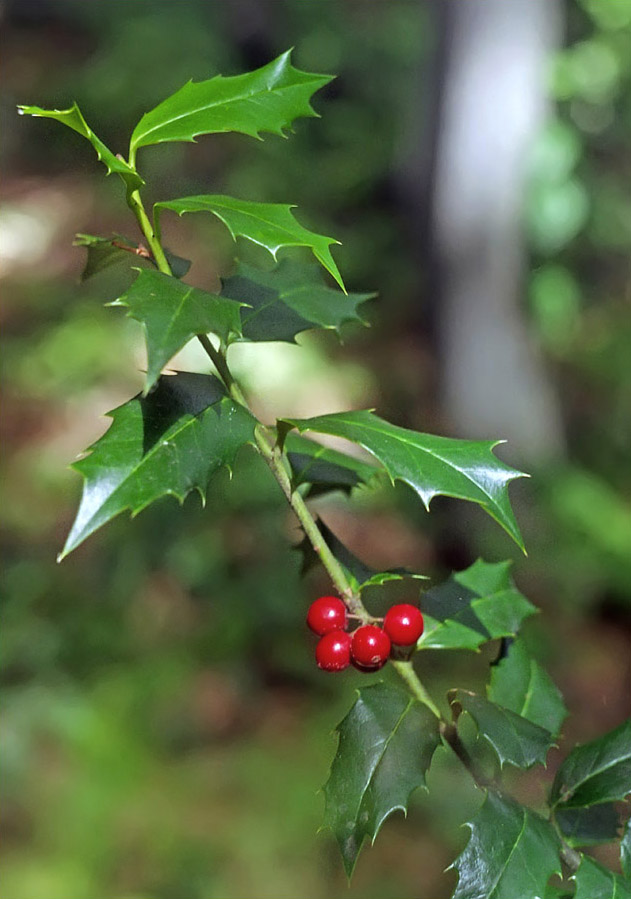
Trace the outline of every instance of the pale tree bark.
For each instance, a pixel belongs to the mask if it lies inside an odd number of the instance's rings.
[[[563,452],[564,439],[558,400],[551,380],[529,334],[523,311],[526,252],[521,222],[530,148],[546,117],[546,83],[550,58],[561,37],[561,8],[556,0],[440,0],[446,58],[437,133],[431,228],[437,260],[437,309],[444,409],[449,426],[459,435],[508,438],[515,458],[538,463]]]

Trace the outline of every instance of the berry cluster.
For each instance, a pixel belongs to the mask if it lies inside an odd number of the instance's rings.
[[[345,604],[338,597],[322,596],[311,604],[307,617],[308,627],[321,638],[316,646],[316,662],[321,669],[329,671],[340,671],[352,664],[360,671],[372,672],[381,668],[390,656],[392,645],[408,647],[416,643],[423,632],[424,625],[422,613],[417,607],[409,604],[399,604],[390,608],[383,620],[383,627],[376,624],[361,625],[351,635],[347,631],[348,618]]]

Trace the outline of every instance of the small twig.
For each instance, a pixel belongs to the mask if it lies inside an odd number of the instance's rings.
[[[143,258],[153,259],[152,255],[146,247],[142,243],[135,247],[128,245],[116,240],[112,240],[111,245],[117,248],[134,254]]]

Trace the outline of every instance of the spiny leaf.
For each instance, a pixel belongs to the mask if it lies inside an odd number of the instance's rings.
[[[510,576],[510,562],[487,563],[480,559],[466,570],[456,573],[447,581],[428,590],[423,597],[422,604],[425,621],[425,630],[418,644],[418,648],[439,649],[463,649],[476,650],[484,643],[490,640],[515,635],[524,619],[538,610],[517,590]]]
[[[627,883],[619,876],[588,856],[583,855],[578,870],[573,877],[577,888],[573,899],[631,899],[631,885]]]
[[[372,298],[375,294],[345,294],[324,284],[318,267],[313,265],[301,265],[285,258],[271,271],[263,271],[242,263],[238,265],[235,274],[222,281],[222,295],[246,303],[249,308],[242,309],[243,337],[251,341],[281,341],[294,342],[297,333],[314,328],[334,329],[339,335],[343,325],[348,322],[365,323],[356,310],[359,305]]]
[[[116,234],[108,238],[80,233],[76,235],[73,245],[79,247],[85,248],[87,252],[86,264],[80,279],[84,281],[113,265],[125,261],[129,263],[136,263],[141,260],[145,260],[155,266],[155,262],[146,248],[124,236]],[[172,269],[174,277],[181,278],[185,276],[190,268],[192,261],[176,255],[165,248],[164,253]]]
[[[156,233],[159,233],[160,210],[169,209],[180,215],[193,212],[211,212],[224,223],[234,239],[241,236],[267,249],[275,259],[280,248],[302,246],[310,248],[316,258],[335,279],[341,288],[345,290],[340,273],[329,249],[330,244],[339,244],[337,240],[310,231],[298,223],[291,211],[292,205],[245,201],[222,195],[198,195],[155,204]]]
[[[593,741],[576,747],[567,757],[558,770],[552,787],[551,798],[552,803],[560,807],[573,808],[585,807],[606,802],[624,799],[627,794],[631,792],[631,720],[627,720],[614,730]]]
[[[114,172],[120,176],[131,191],[143,186],[144,181],[132,166],[123,159],[110,151],[102,141],[98,138],[87,124],[78,106],[75,102],[69,109],[61,110],[48,110],[35,106],[19,105],[18,110],[20,114],[51,118],[60,122],[75,131],[88,140],[96,151],[98,159],[106,166],[108,175]]]
[[[393,482],[398,479],[407,483],[415,490],[427,509],[432,498],[438,495],[446,495],[478,503],[490,515],[501,524],[523,550],[523,542],[510,505],[507,488],[509,481],[526,475],[502,463],[491,451],[500,441],[468,441],[435,436],[416,432],[393,425],[368,411],[352,411],[320,416],[308,419],[282,419],[279,423],[280,439],[290,428],[297,428],[301,432],[310,430],[342,437],[360,445],[377,458],[385,468]]]
[[[449,700],[456,720],[462,711],[467,711],[476,723],[479,733],[491,746],[497,755],[501,768],[506,763],[525,769],[537,764],[545,764],[547,752],[554,744],[554,737],[550,732],[515,713],[468,691],[458,690],[449,690]]]
[[[560,873],[559,842],[551,825],[529,809],[511,800],[490,792],[477,815],[468,825],[471,829],[471,837],[464,851],[454,862],[459,874],[459,881],[452,899],[532,899],[543,896],[549,879],[554,873]]]
[[[109,413],[113,421],[108,431],[90,449],[90,454],[73,465],[85,478],[83,495],[77,516],[60,557],[64,557],[101,526],[128,508],[135,515],[161,496],[174,495],[181,503],[192,490],[198,490],[203,500],[211,476],[223,466],[230,467],[239,448],[253,441],[255,420],[245,409],[228,398],[220,382],[213,376],[181,372],[174,376],[162,377],[148,398],[137,397]]]
[[[196,334],[213,332],[225,342],[232,332],[240,333],[241,324],[239,314],[240,306],[238,302],[195,288],[176,279],[156,271],[142,270],[127,291],[110,305],[128,307],[129,315],[143,324],[146,334],[148,362],[144,394],[146,395],[156,381],[164,365]]]
[[[357,458],[327,447],[296,434],[289,434],[284,446],[292,469],[292,478],[294,489],[305,484],[310,484],[309,495],[338,489],[348,492],[361,484],[366,484],[380,474],[380,469]]]
[[[566,842],[571,846],[583,846],[611,842],[617,838],[620,823],[618,813],[613,803],[605,803],[584,808],[569,808],[559,807],[555,812],[555,820],[563,834]]]
[[[508,655],[493,667],[488,695],[490,700],[544,728],[555,736],[559,734],[562,722],[568,713],[560,692],[545,670],[530,656],[522,640],[518,639],[509,648]]]
[[[366,837],[374,840],[386,818],[398,809],[406,812],[411,793],[419,786],[425,786],[425,776],[439,741],[437,722],[433,715],[417,701],[391,686],[380,683],[361,689],[357,700],[338,728],[339,745],[325,789],[325,825],[332,830],[338,841],[347,875],[351,876],[363,842]]]
[[[398,581],[406,578],[419,579],[425,579],[424,575],[412,572],[403,568],[395,568],[384,571],[379,571],[368,566],[351,552],[336,536],[323,521],[319,519],[318,527],[327,545],[341,566],[353,589],[359,591],[370,586],[379,586],[391,581]],[[297,548],[303,553],[303,573],[322,561],[313,548],[306,536]]]
[[[308,101],[314,93],[332,80],[332,76],[304,72],[291,66],[289,50],[268,64],[252,72],[230,77],[217,76],[199,83],[189,82],[141,118],[131,137],[130,156],[140,147],[170,141],[193,141],[197,135],[233,131],[258,138],[261,131],[283,135],[284,129],[288,129],[296,118],[317,116]]]

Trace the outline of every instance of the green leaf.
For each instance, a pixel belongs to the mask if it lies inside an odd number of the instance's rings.
[[[79,233],[75,237],[73,245],[87,249],[87,261],[81,276],[82,282],[113,265],[124,261],[128,263],[145,260],[155,266],[155,262],[146,248],[121,235],[114,235],[109,238]],[[165,255],[172,269],[174,277],[181,278],[186,275],[191,265],[191,261],[176,255],[164,248]]]
[[[197,135],[233,131],[259,138],[261,130],[281,135],[296,118],[317,116],[308,101],[314,93],[332,80],[332,76],[304,72],[291,66],[289,50],[268,64],[252,72],[230,77],[217,76],[202,82],[189,82],[141,118],[131,137],[130,158],[139,147],[170,141],[193,141]]]
[[[319,267],[310,265],[301,265],[285,258],[271,271],[262,271],[246,264],[239,263],[235,274],[223,281],[222,295],[246,303],[249,308],[242,310],[243,338],[252,341],[281,341],[294,342],[297,334],[303,331],[315,328],[333,329],[340,334],[343,324],[353,321],[366,324],[357,312],[357,307],[376,294],[347,294],[327,286],[323,283]]]
[[[518,639],[509,648],[508,655],[493,667],[488,695],[490,700],[544,728],[554,735],[558,735],[567,711],[560,692],[545,670],[530,656],[522,640]]]
[[[236,302],[191,286],[159,272],[141,269],[136,279],[123,295],[109,305],[128,307],[128,315],[142,323],[145,328],[148,360],[146,383],[144,391],[146,395],[158,378],[163,366],[196,334],[214,332],[224,343],[232,332],[240,333],[240,304]]]
[[[381,473],[380,469],[359,459],[322,445],[296,434],[289,434],[285,444],[285,450],[290,463],[294,489],[306,483],[312,487],[308,492],[310,496],[332,490],[342,490],[348,493],[361,484],[366,484]]]
[[[604,803],[586,808],[573,808],[567,809],[563,807],[558,808],[555,813],[555,819],[562,832],[567,843],[571,846],[583,846],[611,842],[617,838],[620,824],[619,816],[615,807],[612,803]]]
[[[544,899],[574,899],[574,895],[573,892],[569,892],[566,888],[550,882],[547,886],[546,891],[544,895]]]
[[[329,249],[329,245],[340,243],[334,239],[311,232],[298,223],[291,211],[292,205],[245,201],[222,195],[198,195],[155,204],[156,231],[159,235],[159,222],[161,210],[168,209],[180,215],[193,212],[211,212],[224,223],[234,240],[241,236],[267,249],[275,260],[279,250],[285,247],[305,246],[311,249],[315,257],[334,278],[344,291],[344,286],[341,276]]]
[[[478,559],[474,564],[464,571],[455,574],[443,584],[430,588],[423,596],[422,605],[425,622],[425,630],[418,644],[418,648],[435,649],[461,649],[476,650],[484,643],[494,639],[515,635],[524,619],[538,610],[517,590],[510,576],[510,562],[490,564]]]
[[[631,886],[625,883],[622,878],[588,856],[583,855],[579,868],[573,877],[577,888],[573,899],[631,899]]]
[[[554,873],[560,873],[559,842],[551,825],[529,809],[511,800],[490,792],[477,815],[468,825],[471,829],[471,837],[464,851],[454,862],[459,874],[459,881],[452,899],[532,899],[543,896],[549,879]]]
[[[87,124],[78,106],[75,102],[68,110],[48,110],[35,106],[19,105],[18,110],[19,114],[50,118],[58,121],[75,131],[88,140],[96,151],[98,159],[106,166],[108,175],[114,172],[122,178],[129,190],[135,190],[142,186],[144,182],[135,169],[121,157],[114,154],[106,146],[94,133]]]
[[[87,249],[87,257],[85,266],[81,276],[81,282],[116,264],[133,261],[136,256],[137,245],[122,236],[116,235],[110,239],[97,236],[80,233],[75,236],[73,246],[81,247]]]
[[[465,710],[475,721],[480,734],[491,746],[497,755],[501,768],[506,763],[525,769],[537,764],[545,764],[547,752],[554,744],[554,738],[550,732],[515,713],[473,693],[459,689],[449,691],[449,699],[455,719]]]
[[[78,513],[59,560],[64,557],[101,526],[125,510],[130,510],[134,516],[161,496],[174,495],[181,503],[192,490],[198,490],[203,502],[211,476],[223,466],[230,468],[239,447],[252,442],[256,421],[247,410],[227,397],[221,383],[213,376],[181,372],[174,376],[163,376],[147,398],[136,397],[108,414],[114,420],[108,431],[90,449],[90,454],[73,465],[86,479]]]
[[[552,803],[566,808],[586,807],[601,803],[623,799],[631,790],[631,720],[627,720],[617,728],[593,741],[576,747],[567,757],[558,770],[552,787],[551,798]]]
[[[624,876],[629,880],[631,880],[631,818],[626,822],[620,844],[620,854],[621,866]]]
[[[411,697],[388,685],[379,683],[360,690],[358,698],[350,711],[338,727],[339,743],[328,782],[325,787],[325,825],[332,830],[338,841],[347,875],[351,876],[364,839],[374,840],[386,818],[399,808],[406,813],[410,795],[418,786],[425,786],[425,776],[439,741],[437,722],[429,710]]]
[[[279,436],[291,428],[297,428],[301,433],[308,430],[339,436],[362,446],[382,463],[393,482],[398,479],[410,485],[417,493],[428,510],[433,496],[445,495],[475,502],[501,524],[523,550],[523,543],[508,497],[507,484],[512,480],[525,475],[507,466],[494,456],[492,450],[500,441],[467,441],[419,433],[393,425],[368,411],[352,411],[302,419],[283,419],[279,424]]]

